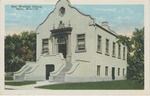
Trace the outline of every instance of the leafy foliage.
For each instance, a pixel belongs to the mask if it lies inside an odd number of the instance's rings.
[[[144,85],[144,28],[140,29],[135,29],[135,31],[133,33],[132,37],[130,38],[126,36],[118,36],[118,42],[120,42],[126,45],[127,45],[128,51],[127,56],[128,54],[128,59],[127,61],[129,65],[128,67],[127,76],[128,79],[132,79],[139,83],[139,84]]]
[[[36,57],[36,33],[32,31],[31,32],[25,31],[27,32],[22,32],[22,33],[18,35],[14,34],[12,36],[8,35],[5,38],[5,72],[13,72],[19,70],[25,63],[25,61],[35,61]]]

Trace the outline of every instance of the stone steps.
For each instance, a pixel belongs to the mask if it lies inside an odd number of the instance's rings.
[[[36,82],[36,86],[41,86],[46,85],[59,84],[58,82],[51,82],[47,80],[45,81],[38,81]]]
[[[66,65],[62,71],[55,77],[54,78],[54,82],[64,82],[65,77],[65,73],[71,69],[72,65],[73,64],[66,64]]]

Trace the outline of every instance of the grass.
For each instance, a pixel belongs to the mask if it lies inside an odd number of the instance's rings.
[[[36,88],[48,89],[61,90],[71,90],[75,89],[79,90],[83,89],[81,90],[91,90],[95,89],[106,90],[136,90],[134,89],[139,90],[143,90],[144,88],[144,86],[141,86],[137,84],[130,80],[123,80],[119,81],[109,81],[105,82],[107,81],[103,82],[94,82],[78,83],[72,83],[60,84],[52,85],[40,86]]]
[[[18,82],[5,82],[5,85],[17,86],[28,85],[32,84],[36,84],[36,81],[22,81]]]

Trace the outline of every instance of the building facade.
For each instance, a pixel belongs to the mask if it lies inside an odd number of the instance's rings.
[[[14,77],[15,80],[48,80],[52,82],[84,82],[99,81],[122,80],[126,79],[127,67],[127,47],[120,43],[116,43],[117,39],[117,34],[109,28],[108,22],[104,22],[100,25],[95,23],[95,19],[88,15],[81,13],[79,10],[72,6],[68,0],[59,0],[56,5],[55,8],[47,17],[37,28],[37,49],[36,62],[27,62],[25,66],[22,67],[19,71],[15,72]]]

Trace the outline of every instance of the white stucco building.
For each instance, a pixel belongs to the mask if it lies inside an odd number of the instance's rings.
[[[37,49],[36,62],[29,62],[24,66],[17,72],[15,72],[14,77],[15,80],[48,80],[52,82],[82,82],[101,81],[118,80],[122,80],[126,79],[127,67],[127,48],[125,45],[116,43],[117,39],[117,34],[109,28],[108,22],[104,22],[100,25],[95,23],[95,19],[88,15],[82,13],[77,9],[75,7],[71,6],[69,0],[59,0],[56,5],[55,8],[47,17],[37,28]]]

